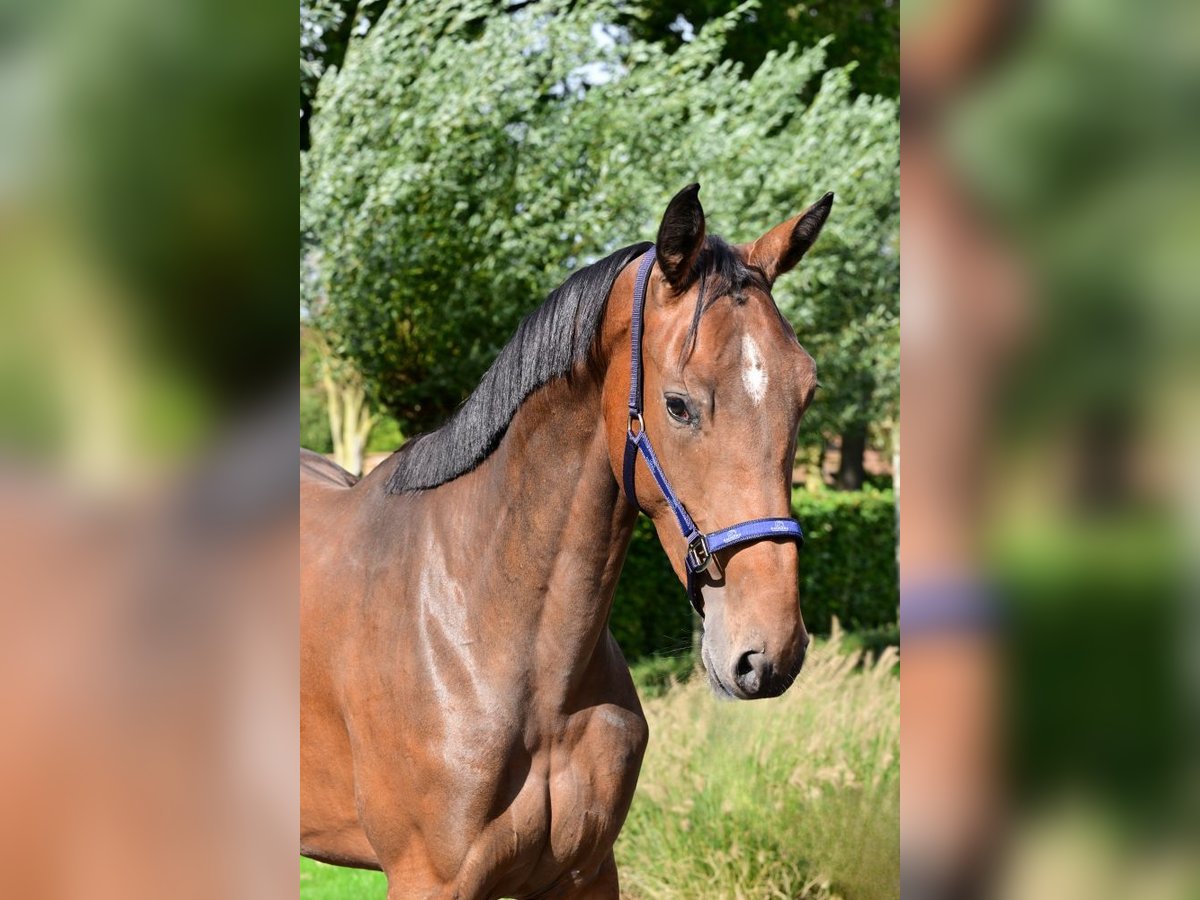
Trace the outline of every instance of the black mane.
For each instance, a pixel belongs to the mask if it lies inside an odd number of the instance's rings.
[[[532,392],[554,378],[569,374],[590,352],[613,283],[629,262],[644,253],[650,245],[644,242],[624,248],[573,274],[549,295],[545,302],[523,319],[475,390],[441,428],[408,441],[394,456],[395,467],[387,482],[388,493],[402,493],[434,488],[473,470],[496,449],[517,409]]]
[[[414,437],[393,455],[394,468],[386,484],[387,493],[404,493],[434,488],[473,470],[497,448],[518,408],[529,395],[552,379],[567,375],[589,356],[612,286],[622,270],[651,246],[644,242],[622,248],[609,256],[572,274],[543,304],[525,317],[473,392],[444,425],[432,432]],[[736,252],[719,237],[708,237],[697,261],[700,289],[691,329],[692,339],[703,312],[723,295],[732,294],[736,303],[742,301],[741,291],[748,286],[768,287],[760,271],[746,266]]]

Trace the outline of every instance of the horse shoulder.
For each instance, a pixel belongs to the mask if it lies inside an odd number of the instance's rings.
[[[596,663],[601,669],[593,683],[597,687],[570,718],[552,759],[549,789],[552,813],[551,856],[558,859],[574,859],[581,872],[599,866],[621,829],[631,802],[650,733],[627,668],[610,634],[608,652]]]

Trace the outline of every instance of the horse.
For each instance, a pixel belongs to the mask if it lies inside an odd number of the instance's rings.
[[[813,245],[831,209],[832,193],[749,244],[735,246],[707,233],[697,183],[677,193],[666,207],[654,243],[634,243],[574,273],[523,321],[472,394],[441,428],[410,441],[360,481],[307,450],[301,452],[301,854],[324,862],[384,871],[390,898],[618,898],[618,875],[612,848],[630,807],[649,731],[625,659],[606,623],[638,511],[651,518],[663,549],[704,620],[700,656],[712,691],[721,699],[777,697],[795,680],[809,643],[798,601],[799,527],[788,518],[797,427],[817,388],[816,365],[772,300],[771,287]]]

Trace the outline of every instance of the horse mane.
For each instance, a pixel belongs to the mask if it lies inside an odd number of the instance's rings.
[[[523,320],[473,392],[440,428],[412,439],[393,455],[396,464],[386,483],[387,493],[404,493],[434,488],[472,471],[497,448],[518,408],[529,395],[552,379],[570,374],[590,353],[613,283],[629,262],[644,253],[651,244],[642,242],[628,246],[574,273]]]
[[[396,494],[432,489],[474,470],[497,448],[517,410],[533,392],[554,378],[567,376],[589,356],[612,286],[623,269],[652,246],[646,241],[623,248],[571,275],[522,321],[473,392],[440,428],[413,438],[391,456],[395,465],[386,483],[387,493]],[[737,252],[718,236],[708,236],[696,263],[700,289],[689,334],[689,345],[694,343],[696,328],[704,312],[720,297],[733,292],[735,302],[744,302],[740,292],[750,284],[770,291],[762,272],[744,264]]]

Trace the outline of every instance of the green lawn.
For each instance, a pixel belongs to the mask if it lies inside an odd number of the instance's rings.
[[[301,858],[300,863],[300,896],[306,900],[371,900],[375,898],[382,900],[386,897],[386,878],[379,872],[337,867]]]
[[[701,679],[679,682],[662,671],[675,667],[656,662],[634,668],[640,686],[652,683],[657,696],[643,697],[652,735],[634,803],[616,849],[624,896],[633,900],[695,900],[719,898],[892,898],[899,894],[899,688],[894,647],[865,662],[839,638],[814,643],[800,681],[781,699],[758,703],[716,702]],[[306,900],[385,897],[383,875],[301,861],[301,896]]]

